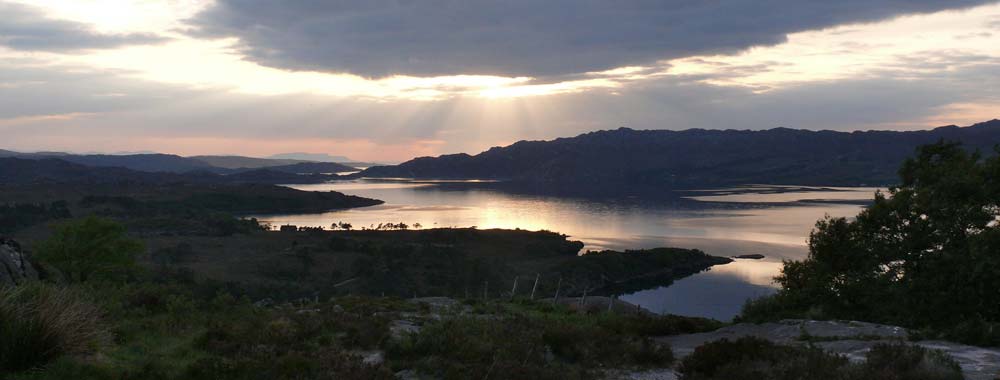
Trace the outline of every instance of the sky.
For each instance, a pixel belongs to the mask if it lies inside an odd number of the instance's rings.
[[[965,0],[623,0],[357,0],[0,0],[0,150],[91,152],[153,151],[186,155],[227,154],[262,156],[286,152],[325,153],[372,161],[397,162],[420,156],[479,151],[519,141],[565,137],[602,129],[764,129],[784,127],[818,130],[923,129],[944,125],[967,125],[1000,117],[1000,2]]]

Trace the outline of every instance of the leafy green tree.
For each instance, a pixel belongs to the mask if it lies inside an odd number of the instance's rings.
[[[126,274],[136,267],[135,256],[144,250],[143,244],[138,240],[128,237],[124,226],[112,220],[90,216],[86,218],[67,222],[55,226],[53,236],[37,245],[37,258],[54,266],[65,274],[70,280],[84,282],[95,278]]]
[[[978,153],[969,153],[957,144],[941,142],[919,148],[916,157],[906,160],[900,171],[901,185],[890,189],[887,194],[877,193],[873,204],[852,220],[841,218],[827,218],[818,222],[810,238],[808,259],[798,262],[786,262],[778,281],[783,289],[772,299],[749,304],[743,316],[753,319],[758,312],[797,310],[801,314],[817,313],[826,317],[860,319],[918,327],[947,328],[953,324],[971,321],[1000,322],[1000,174],[1000,150],[987,159]]]

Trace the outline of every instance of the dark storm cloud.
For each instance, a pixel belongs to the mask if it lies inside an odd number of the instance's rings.
[[[377,77],[395,74],[423,75],[488,74],[519,76],[555,76],[651,63],[657,60],[702,54],[730,52],[753,46],[782,43],[788,33],[849,23],[875,21],[900,15],[966,7],[991,2],[984,0],[846,0],[842,1],[770,0],[657,0],[612,1],[598,0],[437,0],[421,1],[375,0],[341,1],[218,0],[216,4],[191,20],[193,35],[216,37],[239,37],[244,54],[258,63],[279,68],[341,72]]]
[[[37,8],[23,5],[0,2],[0,44],[16,50],[35,51],[69,51],[91,49],[110,48],[133,44],[144,44],[162,42],[164,38],[149,34],[101,34],[84,24],[72,21],[49,19]]]

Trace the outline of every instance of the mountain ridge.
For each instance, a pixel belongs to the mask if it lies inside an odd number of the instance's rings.
[[[52,158],[92,167],[119,167],[137,171],[155,173],[172,173],[209,172],[217,174],[234,174],[244,172],[250,172],[262,169],[293,174],[306,174],[329,173],[356,171],[354,167],[338,163],[283,159],[273,159],[238,156],[196,156],[186,157],[172,154],[156,153],[122,154],[73,154],[61,152],[41,152],[25,153],[0,149],[0,157],[9,157],[25,159],[48,159]]]
[[[250,184],[319,183],[341,178],[335,175],[317,174],[305,175],[263,168],[237,172],[229,174],[221,174],[208,170],[195,170],[183,173],[140,171],[118,166],[89,166],[54,157],[39,158],[0,157],[0,185],[15,184],[50,183],[136,183],[159,184],[182,183],[219,184],[245,183]]]
[[[952,125],[917,131],[894,131],[876,130],[847,132],[777,128],[765,130],[636,130],[625,128],[597,131],[549,140],[522,140],[505,147],[494,147],[475,155],[461,153],[430,157],[419,157],[395,166],[379,166],[366,169],[356,176],[380,178],[395,177],[425,179],[492,179],[538,185],[568,186],[637,186],[686,188],[757,183],[810,185],[884,185],[894,183],[898,166],[917,146],[943,140],[963,142],[967,146],[989,152],[1000,140],[1000,120],[995,119],[965,127]]]

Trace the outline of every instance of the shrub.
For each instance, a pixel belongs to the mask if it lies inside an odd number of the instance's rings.
[[[866,356],[866,361],[862,366],[862,378],[890,380],[959,380],[963,379],[960,366],[949,356],[941,351],[935,350],[930,350],[920,346],[909,345],[901,344],[879,344],[873,347]]]
[[[750,380],[763,379],[786,380],[806,379],[827,380],[959,380],[963,379],[960,367],[952,358],[942,352],[900,343],[891,344],[881,343],[876,345],[867,353],[865,362],[857,364],[849,363],[846,358],[811,347],[782,346],[757,337],[746,337],[732,341],[725,339],[708,343],[697,348],[694,353],[684,359],[678,369],[683,380]]]
[[[422,372],[446,379],[480,378],[498,376],[509,378],[551,379],[587,378],[595,368],[615,368],[635,366],[667,367],[673,362],[673,355],[669,347],[657,344],[650,339],[627,332],[620,332],[595,322],[593,316],[575,315],[554,315],[497,311],[496,318],[460,318],[437,321],[424,326],[419,333],[403,337],[401,341],[392,341],[387,349],[387,357],[405,368],[416,368]]]
[[[402,341],[390,346],[387,352],[389,357],[402,363],[406,367],[415,368],[422,372],[444,379],[488,378],[490,374],[504,374],[510,378],[553,379],[580,377],[580,373],[569,373],[555,362],[550,366],[546,359],[546,349],[542,339],[542,331],[538,326],[523,319],[511,320],[499,320],[468,318],[461,318],[441,321],[427,325],[419,333],[406,337]]]
[[[811,314],[827,318],[859,320],[924,329],[938,335],[973,344],[997,345],[1000,338],[993,328],[1000,322],[1000,257],[1000,230],[996,224],[1000,214],[996,201],[1000,196],[1000,154],[985,156],[967,151],[957,144],[940,142],[918,148],[915,157],[905,161],[900,171],[900,185],[875,194],[872,204],[852,219],[828,217],[818,221],[809,238],[809,255],[805,260],[785,262],[781,274],[775,280],[782,286],[777,295],[747,304],[741,319],[754,321],[791,317],[809,318]]]
[[[848,363],[846,358],[827,353],[819,349],[782,346],[760,338],[752,337],[745,337],[732,341],[725,339],[708,343],[699,347],[690,355],[684,359],[679,367],[680,378],[686,380],[751,380],[766,379],[781,380],[810,379],[814,380],[841,379],[841,371]]]
[[[38,259],[54,266],[64,273],[71,280],[82,282],[97,276],[110,276],[128,274],[136,268],[135,256],[144,250],[141,242],[128,237],[124,226],[112,220],[94,217],[88,217],[83,219],[63,223],[56,226],[52,237],[39,243],[36,254]]]
[[[92,305],[81,300],[82,296],[78,292],[63,288],[39,284],[32,284],[14,288],[0,288],[0,372],[25,370],[43,365],[63,355],[89,353],[108,342],[109,336],[101,326],[99,319],[99,310]]]

